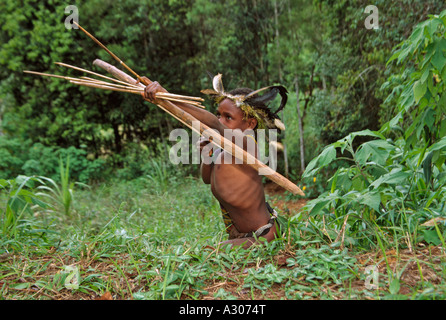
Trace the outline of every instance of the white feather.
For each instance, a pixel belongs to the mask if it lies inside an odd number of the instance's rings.
[[[286,130],[285,129],[285,126],[281,120],[277,119],[274,120],[274,125],[277,126],[275,127],[282,131]]]
[[[221,75],[220,73],[215,76],[214,75],[213,82],[213,87],[215,91],[221,94],[225,93],[224,92],[224,89],[222,81],[222,73]]]
[[[275,141],[270,141],[270,143],[276,150],[283,151],[284,149],[283,144],[279,142]]]

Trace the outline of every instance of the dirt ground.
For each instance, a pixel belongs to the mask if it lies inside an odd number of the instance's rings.
[[[307,199],[290,200],[286,200],[285,194],[286,190],[280,186],[272,182],[265,183],[265,193],[274,199],[270,204],[274,208],[278,208],[283,213],[287,215],[293,215],[300,211],[307,201]]]

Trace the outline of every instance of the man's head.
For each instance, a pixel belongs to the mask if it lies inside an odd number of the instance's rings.
[[[239,129],[243,131],[250,129],[253,130],[257,128],[258,122],[256,118],[250,115],[245,113],[241,108],[237,107],[234,101],[228,98],[224,98],[219,102],[217,112],[217,116],[222,124],[231,129]],[[231,91],[230,94],[235,95],[246,95],[254,90],[247,88],[239,88]]]
[[[277,85],[262,88],[254,91],[248,88],[243,88],[235,89],[229,92],[225,92],[222,81],[222,75],[219,74],[213,77],[213,89],[204,89],[201,92],[212,97],[217,104],[223,108],[230,109],[230,105],[239,109],[242,118],[244,122],[237,123],[240,129],[246,126],[247,129],[274,129],[285,130],[284,126],[277,115],[279,111],[283,109],[287,101],[287,91],[285,87]],[[280,94],[281,98],[280,106],[274,111],[269,107],[269,103],[278,95],[276,94]],[[231,118],[222,119],[220,116],[221,121],[228,120],[226,125],[231,128],[236,124],[230,124]],[[236,115],[240,113],[234,111]],[[260,92],[264,93],[259,96]]]

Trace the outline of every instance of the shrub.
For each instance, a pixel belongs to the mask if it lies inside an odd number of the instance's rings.
[[[395,89],[386,102],[396,102],[397,115],[377,131],[365,130],[353,133],[329,145],[315,158],[310,162],[303,175],[304,179],[313,177],[322,169],[338,160],[349,161],[352,165],[340,167],[330,179],[330,189],[316,199],[308,203],[306,208],[311,215],[323,215],[325,223],[334,230],[348,230],[350,234],[355,234],[357,239],[369,239],[375,235],[375,226],[385,226],[408,237],[407,241],[421,240],[417,232],[420,222],[443,216],[446,196],[446,127],[445,123],[446,89],[446,60],[444,53],[446,46],[446,10],[439,16],[432,16],[426,21],[417,26],[410,37],[397,47],[389,62],[396,60],[399,64],[404,63],[403,70],[408,62],[417,67],[410,73],[402,71],[401,75],[390,77],[385,86],[395,85]],[[353,140],[359,138],[369,139],[356,147]]]
[[[0,207],[0,216],[2,228],[1,230],[3,234],[16,235],[18,230],[18,223],[20,219],[25,212],[32,213],[31,207],[35,206],[39,206],[42,208],[46,208],[49,206],[39,198],[40,197],[33,192],[35,185],[41,182],[39,179],[33,177],[19,176],[17,178],[8,180],[0,179],[0,193],[6,194],[5,207]]]
[[[7,136],[0,136],[0,178],[7,179],[20,175],[31,176],[45,176],[60,182],[59,163],[60,158],[65,159],[70,158],[70,176],[75,180],[83,183],[87,183],[93,180],[102,180],[110,170],[107,162],[103,159],[99,159],[89,160],[87,151],[73,147],[65,148],[44,146],[40,143],[31,144],[31,141],[24,141],[19,138],[11,138]]]
[[[26,149],[29,147],[29,143],[20,140],[16,138],[9,139],[5,136],[3,134],[0,138],[0,178],[7,179],[7,178],[16,177],[20,173],[21,169],[25,162],[27,157]]]

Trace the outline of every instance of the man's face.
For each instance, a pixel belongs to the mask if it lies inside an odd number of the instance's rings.
[[[232,100],[228,99],[224,99],[219,105],[217,111],[217,116],[220,122],[221,123],[230,129],[239,129],[243,131],[250,129],[254,129],[257,123],[256,119],[250,119],[244,120],[244,114],[242,110],[236,106]]]

